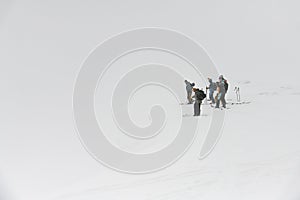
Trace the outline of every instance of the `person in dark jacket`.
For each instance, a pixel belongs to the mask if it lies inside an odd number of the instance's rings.
[[[188,104],[192,104],[193,102],[192,97],[192,93],[193,87],[196,85],[194,83],[190,83],[189,81],[185,80],[186,88],[187,96]]]
[[[220,100],[221,102],[223,107],[226,108],[226,103],[225,98],[226,90],[225,85],[222,74],[219,78],[219,82],[217,82],[217,93],[218,91],[216,98],[216,108],[219,108],[220,104]]]
[[[224,82],[225,92],[226,93],[227,93],[229,86],[228,81],[222,76],[224,75],[220,75],[219,77],[219,81],[220,79]]]
[[[194,116],[200,116],[201,111],[201,107],[202,101],[206,96],[206,95],[203,90],[201,90],[197,88],[193,88],[194,94],[195,92],[194,99],[195,97],[194,108]]]

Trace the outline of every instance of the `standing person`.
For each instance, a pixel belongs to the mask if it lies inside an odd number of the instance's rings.
[[[195,92],[194,98],[195,96],[194,109],[194,116],[200,116],[201,111],[201,107],[202,101],[205,97],[206,99],[206,95],[203,90],[199,90],[198,88],[193,88],[194,94]]]
[[[214,95],[213,95],[215,90],[217,89],[216,83],[213,82],[211,78],[208,78],[209,84],[209,85],[210,86],[206,87],[209,91],[209,98],[211,102],[211,104],[215,104],[215,102]]]
[[[219,81],[220,79],[224,82],[225,92],[226,93],[227,93],[229,86],[228,81],[222,76],[224,75],[220,75],[219,77]]]
[[[226,108],[226,103],[225,96],[227,93],[229,86],[228,81],[222,76],[224,75],[220,75],[219,78],[219,80],[222,80],[222,84],[224,84],[224,86],[225,90],[224,95],[221,96],[221,101],[224,108]]]
[[[220,102],[221,100],[222,104],[222,105],[225,109],[226,107],[225,94],[226,92],[225,85],[223,80],[221,76],[219,78],[219,82],[217,82],[217,89],[218,93],[216,97],[216,108],[219,108]]]
[[[185,80],[186,87],[187,95],[188,104],[192,104],[193,102],[192,97],[192,93],[193,87],[196,85],[194,83],[190,83],[189,81]]]

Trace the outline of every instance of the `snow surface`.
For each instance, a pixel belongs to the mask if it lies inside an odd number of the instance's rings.
[[[136,0],[122,1],[65,1],[1,0],[0,5],[0,89],[1,93],[0,116],[0,199],[9,200],[128,200],[221,200],[300,200],[300,164],[299,108],[300,95],[299,74],[300,18],[298,1],[263,0],[245,1],[236,0],[194,1],[140,1]],[[101,165],[86,152],[77,136],[73,119],[72,104],[72,95],[74,83],[82,62],[94,47],[109,37],[125,30],[146,26],[153,26],[177,30],[188,35],[205,47],[220,72],[229,80],[230,90],[227,98],[228,102],[235,102],[234,86],[241,87],[241,99],[250,104],[236,105],[228,105],[222,136],[212,153],[204,160],[198,159],[204,135],[199,134],[193,145],[181,159],[173,165],[156,173],[141,175],[134,175],[119,173]],[[212,108],[204,104],[199,126],[205,131],[210,120]],[[184,117],[192,117],[192,106],[178,105],[184,112]],[[148,124],[149,119],[140,118],[140,123]],[[141,147],[137,146],[133,151],[138,151]]]

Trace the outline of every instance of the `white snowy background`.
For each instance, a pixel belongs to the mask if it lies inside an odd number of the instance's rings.
[[[187,1],[167,0],[163,1],[155,0],[150,1],[140,0],[60,1],[0,0],[0,161],[0,200],[92,200],[96,199],[115,200],[135,200],[147,199],[176,200],[180,199],[203,200],[300,200],[300,133],[299,129],[300,71],[299,44],[300,27],[299,0],[254,0],[250,1],[236,0]],[[72,110],[72,95],[75,79],[82,63],[92,49],[109,37],[123,31],[145,26],[168,28],[184,33],[203,45],[216,64],[219,71],[229,80],[230,90],[227,97],[229,102],[235,101],[234,86],[240,86],[242,101],[252,102],[244,105],[229,105],[221,139],[211,155],[204,160],[199,160],[200,141],[196,141],[187,153],[177,163],[166,169],[153,174],[133,175],[119,173],[103,166],[91,157],[83,148],[76,134]],[[203,105],[204,116],[201,123],[208,123],[210,108]]]

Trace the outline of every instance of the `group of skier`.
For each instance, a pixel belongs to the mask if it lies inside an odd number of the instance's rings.
[[[206,87],[206,91],[208,90],[209,95],[209,99],[211,106],[216,108],[220,108],[220,103],[222,103],[222,107],[226,109],[226,103],[225,96],[228,90],[228,81],[222,76],[224,75],[220,75],[217,82],[213,82],[212,78],[208,78],[209,85]],[[188,104],[192,104],[194,101],[194,116],[200,116],[201,108],[202,101],[206,98],[206,94],[205,93],[202,89],[196,88],[194,87],[196,83],[190,83],[189,81],[185,80],[187,95]],[[194,96],[192,96],[192,92],[194,92]]]

